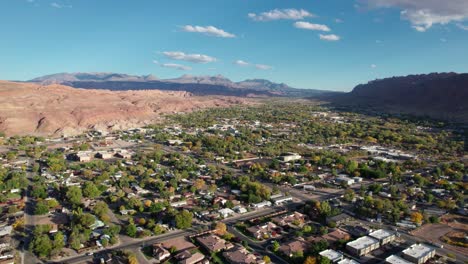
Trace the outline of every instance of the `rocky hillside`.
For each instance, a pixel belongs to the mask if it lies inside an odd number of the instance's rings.
[[[411,75],[404,77],[396,77],[377,80],[364,84],[356,86],[351,93],[333,97],[333,102],[342,105],[355,106],[365,108],[370,108],[380,111],[389,111],[393,113],[403,113],[424,116],[428,116],[434,118],[468,123],[468,74],[446,73],[435,73],[424,75]]]
[[[269,97],[273,96],[290,97],[306,97],[324,94],[329,92],[320,90],[292,88],[285,84],[281,83],[274,83],[270,81],[261,79],[253,79],[240,82],[234,82],[221,75],[211,76],[202,76],[184,75],[178,78],[172,79],[161,80],[152,75],[142,76],[137,76],[113,73],[61,73],[41,77],[31,80],[28,82],[44,84],[60,84],[78,88],[90,89],[125,90],[152,90],[175,91],[186,91],[198,96],[215,95],[227,96],[250,97]]]
[[[199,97],[187,92],[149,91],[118,91],[78,89],[57,84],[45,85],[26,83],[19,83],[0,81],[0,130],[9,135],[24,135],[28,134],[43,135],[73,135],[92,128],[105,130],[120,129],[140,126],[158,121],[164,113],[184,112],[211,107],[225,107],[236,104],[248,104],[249,100],[224,96]]]

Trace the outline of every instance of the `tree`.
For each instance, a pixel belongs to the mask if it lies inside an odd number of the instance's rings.
[[[159,224],[156,224],[153,229],[154,234],[157,235],[165,233],[166,229],[164,228],[165,227]]]
[[[320,259],[319,264],[331,264],[332,262],[326,257],[322,257],[324,256],[320,257]]]
[[[190,212],[186,210],[183,210],[175,216],[176,227],[179,229],[186,229],[191,227],[192,223],[193,214]]]
[[[53,250],[57,252],[60,252],[65,245],[65,240],[64,236],[62,232],[58,232],[54,235],[53,246]]]
[[[196,189],[197,190],[202,190],[206,185],[204,180],[202,179],[199,179],[195,180],[195,181],[193,185]]]
[[[419,212],[413,212],[411,215],[411,221],[418,225],[420,225],[421,224],[423,219],[423,215]]]
[[[271,263],[271,260],[269,256],[264,256],[263,259],[263,261],[267,264]]]
[[[129,255],[128,253],[127,261],[128,259],[128,264],[137,264],[139,263],[137,258],[135,254],[134,253],[130,253]]]
[[[82,195],[82,191],[80,187],[76,186],[71,186],[68,190],[66,194],[66,196],[69,202],[74,205],[76,206],[80,204],[81,204]]]
[[[355,197],[355,192],[351,189],[346,189],[344,195],[344,199],[349,202],[353,201]]]
[[[93,210],[94,213],[101,218],[108,213],[109,209],[107,203],[106,203],[102,201],[98,201],[94,207]]]
[[[48,213],[49,212],[49,208],[45,201],[39,201],[36,205],[36,207],[34,211],[34,214],[39,215],[44,215]]]
[[[225,235],[227,231],[227,229],[226,224],[225,224],[222,222],[217,222],[216,224],[215,231],[216,229],[216,234],[217,234],[221,236]]]
[[[130,224],[126,226],[126,234],[131,237],[136,237],[137,233],[137,228],[135,224],[134,223],[130,223]]]
[[[85,182],[83,189],[83,193],[85,197],[87,197],[91,199],[93,199],[99,196],[101,193],[100,191],[97,187],[93,182]]]
[[[325,202],[320,203],[320,212],[322,216],[327,217],[329,216],[332,210],[331,207],[327,201],[323,201]]]
[[[274,242],[273,240],[272,247],[273,252],[277,252],[279,250],[280,246],[279,242],[275,240]]]
[[[51,252],[53,248],[51,247],[53,246],[52,242],[47,234],[38,234],[40,235],[34,237],[31,243],[30,247],[33,252],[37,255],[42,258],[50,256]]]
[[[317,264],[317,259],[316,257],[308,256],[304,262],[304,264]]]

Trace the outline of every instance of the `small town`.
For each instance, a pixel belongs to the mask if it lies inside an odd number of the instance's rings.
[[[465,202],[468,183],[467,160],[463,153],[463,141],[457,129],[422,120],[406,120],[383,116],[375,117],[307,105],[274,104],[261,106],[227,108],[169,115],[164,123],[114,132],[91,130],[84,135],[53,138],[18,136],[0,138],[0,204],[0,264],[31,263],[180,263],[185,264],[208,263],[259,263],[341,264],[354,263],[420,264],[425,263],[468,263],[468,209]]]

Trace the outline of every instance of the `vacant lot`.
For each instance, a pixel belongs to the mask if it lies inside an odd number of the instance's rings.
[[[441,238],[445,236],[455,241],[458,241],[459,236],[463,237],[467,235],[468,229],[468,217],[461,216],[455,215],[448,215],[441,218],[441,223],[437,224],[427,224],[418,229],[413,232],[414,235],[432,242],[442,244],[446,247],[455,251],[465,254],[467,253],[468,249],[460,246],[456,246],[445,243]]]

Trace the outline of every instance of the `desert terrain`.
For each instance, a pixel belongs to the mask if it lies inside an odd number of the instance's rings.
[[[90,129],[109,130],[122,129],[140,126],[157,122],[165,114],[180,112],[187,112],[205,108],[218,107],[224,107],[237,104],[247,104],[251,102],[247,99],[223,96],[195,96],[191,93],[180,91],[175,92],[154,90],[148,91],[141,90],[137,91],[118,91],[79,89],[56,84],[46,85],[0,81],[0,130],[8,135],[38,135],[47,136],[74,135]]]

